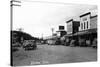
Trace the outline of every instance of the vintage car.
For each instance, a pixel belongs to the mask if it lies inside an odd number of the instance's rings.
[[[26,50],[33,50],[37,48],[37,46],[34,40],[25,40],[23,43],[23,48]]]
[[[75,45],[75,40],[71,40],[70,45],[72,47],[76,46]]]
[[[93,43],[92,41],[92,46],[93,48],[97,48],[97,38],[94,38]]]

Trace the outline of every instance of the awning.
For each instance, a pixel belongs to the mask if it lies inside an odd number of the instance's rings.
[[[90,29],[78,32],[74,34],[73,35],[73,36],[82,35],[94,33],[97,33],[97,28],[93,29]]]
[[[68,35],[64,35],[64,37],[72,37],[74,35],[72,34],[66,34]]]

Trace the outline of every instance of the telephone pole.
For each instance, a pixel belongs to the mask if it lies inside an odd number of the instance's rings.
[[[22,6],[18,4],[20,3],[21,3],[21,1],[13,0],[11,0],[10,3],[10,9],[11,15],[10,19],[11,23],[11,30],[10,32],[11,32],[11,34],[10,37],[11,35],[11,47],[10,45],[11,49],[11,62],[10,63],[12,67],[13,65],[13,61],[12,48],[12,36],[12,32],[13,27],[13,6]],[[17,3],[17,4],[13,4],[16,3]]]
[[[54,29],[55,28],[51,28],[52,34],[53,37]]]
[[[13,0],[10,1],[10,6],[11,18],[10,17],[11,21],[11,31],[13,28],[13,6],[22,6],[18,4],[20,3],[21,3],[21,1]],[[17,4],[13,4],[16,3],[17,3]]]

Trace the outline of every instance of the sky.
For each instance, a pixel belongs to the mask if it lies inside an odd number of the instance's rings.
[[[66,29],[66,21],[67,21],[73,18],[76,20],[79,20],[79,15],[81,15],[87,12],[91,11],[92,15],[96,15],[97,13],[97,6],[95,5],[85,5],[81,4],[83,5],[79,4],[67,4],[63,3],[65,4],[61,3],[62,4],[58,3],[45,2],[41,2],[25,1],[23,0],[21,4],[21,7],[15,6],[13,6],[13,30],[19,30],[17,29],[22,28],[24,32],[26,32],[32,35],[32,36],[39,37],[46,37],[52,35],[51,27],[52,28],[54,28],[54,32],[56,32],[58,30],[58,26],[60,25],[64,25],[65,27],[65,31]]]

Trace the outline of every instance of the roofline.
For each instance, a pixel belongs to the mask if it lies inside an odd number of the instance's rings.
[[[72,21],[75,22],[81,22],[79,21]]]
[[[69,19],[71,20],[66,21],[66,23],[70,23],[68,22],[73,21],[73,19]]]
[[[57,30],[59,31],[55,31],[58,32],[65,31],[67,30]]]
[[[87,12],[89,13],[86,13],[82,15],[79,16],[81,17],[91,14],[91,12]]]
[[[92,18],[99,16],[97,15],[93,16],[89,17]]]

